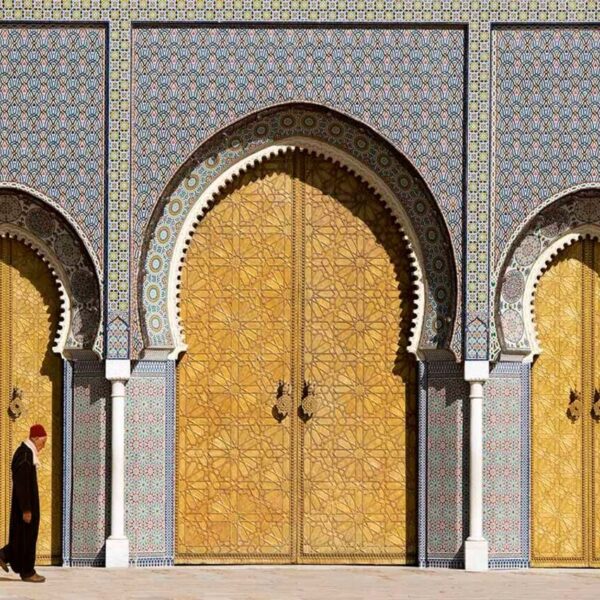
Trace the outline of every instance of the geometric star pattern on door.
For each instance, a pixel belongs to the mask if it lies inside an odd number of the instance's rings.
[[[358,562],[407,563],[416,559],[416,390],[414,358],[406,353],[412,298],[408,253],[393,218],[367,185],[333,162],[294,150],[261,163],[229,185],[205,214],[191,241],[182,273],[181,312],[188,348],[178,367],[176,553],[180,562]]]
[[[2,410],[0,414],[1,456],[0,496],[2,503],[0,522],[3,539],[7,539],[11,483],[10,461],[15,450],[29,435],[29,426],[34,423],[42,423],[48,433],[48,440],[37,469],[41,515],[36,564],[59,564],[61,556],[62,463],[62,364],[60,356],[51,351],[60,315],[60,300],[57,287],[49,268],[29,247],[14,239],[0,237],[0,296],[1,304],[0,351]],[[11,417],[6,409],[8,400],[16,388],[22,390],[23,413],[17,418]]]
[[[535,300],[536,327],[542,351],[535,361],[532,375],[532,564],[536,566],[600,566],[599,519],[596,503],[598,496],[598,424],[592,413],[600,372],[595,345],[600,338],[600,319],[597,312],[600,302],[600,243],[587,239],[573,243],[556,257],[540,280]]]

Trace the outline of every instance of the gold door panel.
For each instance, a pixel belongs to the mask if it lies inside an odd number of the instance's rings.
[[[241,178],[236,186],[226,191],[202,220],[191,241],[182,273],[181,312],[188,348],[178,367],[176,550],[178,562],[289,562],[291,558],[290,487],[290,441],[289,418],[280,423],[272,415],[277,381],[289,379],[291,350],[291,313],[292,187],[290,155],[261,165]]]
[[[558,255],[539,282],[535,303],[535,319],[542,352],[534,364],[532,376],[532,564],[536,566],[571,567],[598,564],[598,518],[595,512],[595,497],[600,491],[598,484],[595,435],[598,427],[592,413],[599,371],[597,367],[598,353],[596,347],[600,338],[598,329],[597,300],[600,290],[600,244],[585,239],[572,245]]]
[[[589,536],[591,541],[590,556],[590,565],[594,567],[600,567],[600,346],[600,243],[594,241],[593,248],[593,265],[592,274],[594,286],[593,291],[593,304],[589,307],[592,314],[593,326],[590,328],[593,334],[592,356],[593,374],[591,383],[592,391],[591,399],[592,405],[588,412],[590,429],[589,437],[590,441],[587,447],[586,459],[589,465],[590,481],[588,485],[589,489],[590,514],[589,523]]]
[[[251,170],[225,192],[203,218],[192,239],[182,273],[181,312],[188,349],[178,365],[176,554],[178,562],[365,562],[402,563],[414,561],[416,551],[416,422],[414,361],[405,353],[411,306],[409,271],[406,251],[393,220],[370,190],[345,170],[301,152],[288,152]],[[287,414],[283,419],[274,409],[279,381]],[[313,401],[313,419],[306,419],[309,402]]]
[[[2,425],[2,497],[6,499],[2,517],[2,532],[6,540],[9,517],[5,507],[9,500],[10,461],[17,446],[28,437],[30,425],[38,422],[43,424],[49,434],[47,444],[41,455],[37,474],[40,493],[41,522],[37,550],[37,564],[59,564],[61,556],[62,456],[62,416],[61,391],[62,369],[61,358],[51,350],[60,314],[60,300],[56,285],[46,264],[30,248],[15,240],[2,238],[0,242],[1,264],[0,280],[2,321],[0,343],[2,347],[1,363],[3,408],[0,417]],[[7,400],[15,387],[23,391],[24,413],[17,419],[10,418],[7,409]]]
[[[314,415],[308,422],[300,424],[303,448],[301,452],[303,484],[299,554],[300,562],[407,563],[416,561],[416,459],[417,451],[414,359],[406,353],[411,301],[408,255],[391,215],[369,188],[340,167],[327,161],[305,156],[306,254],[305,258],[304,379],[314,384]]]

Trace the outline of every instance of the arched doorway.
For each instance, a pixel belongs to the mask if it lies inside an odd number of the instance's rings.
[[[10,461],[17,446],[28,437],[30,424],[41,422],[49,433],[48,443],[42,455],[37,475],[40,490],[41,518],[39,538],[37,548],[37,564],[61,564],[62,448],[62,358],[52,351],[60,316],[60,296],[50,269],[36,253],[22,242],[10,237],[0,237],[0,363],[2,406],[0,413],[1,443],[1,458],[0,497],[3,503],[0,519],[2,538],[7,540],[10,499]],[[23,412],[11,411],[8,405],[16,390],[21,390]]]
[[[289,151],[264,161],[239,177],[222,192],[204,216],[191,240],[181,275],[181,318],[188,347],[177,368],[177,449],[176,556],[179,563],[413,563],[416,558],[416,390],[414,358],[406,351],[413,308],[409,254],[394,219],[370,188],[337,164],[301,151]]]
[[[553,567],[600,566],[600,519],[598,503],[600,496],[600,355],[597,344],[600,340],[600,242],[587,238],[573,243],[556,256],[540,279],[535,297],[534,314],[541,354],[535,360],[532,373],[531,508],[531,565]]]

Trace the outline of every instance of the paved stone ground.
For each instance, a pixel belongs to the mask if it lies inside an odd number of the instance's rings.
[[[497,571],[480,574],[461,571],[391,567],[239,567],[193,567],[162,569],[131,568],[126,570],[110,569],[42,568],[38,570],[48,578],[46,584],[24,584],[13,575],[0,575],[0,597],[15,600],[35,599],[64,600],[86,599],[139,600],[324,600],[493,599],[511,600],[520,599],[600,599],[600,570],[561,570]]]

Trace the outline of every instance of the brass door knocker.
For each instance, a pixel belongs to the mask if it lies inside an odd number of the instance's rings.
[[[24,409],[23,395],[23,391],[19,388],[15,387],[12,392],[11,399],[9,403],[8,412],[11,418],[14,420],[18,419],[23,413]]]
[[[581,414],[582,405],[581,400],[581,394],[575,390],[571,389],[570,392],[570,401],[567,410],[567,414],[572,421],[575,422],[580,418]]]
[[[278,383],[275,396],[276,396],[276,400],[272,410],[273,417],[279,422],[283,421],[287,416],[291,408],[291,401],[289,385],[281,379]]]
[[[316,409],[315,387],[314,383],[307,382],[305,381],[303,385],[301,401],[298,411],[299,418],[305,423],[311,419]]]
[[[597,389],[595,389],[594,394],[594,398],[593,400],[591,413],[593,418],[600,421],[600,391]]]

